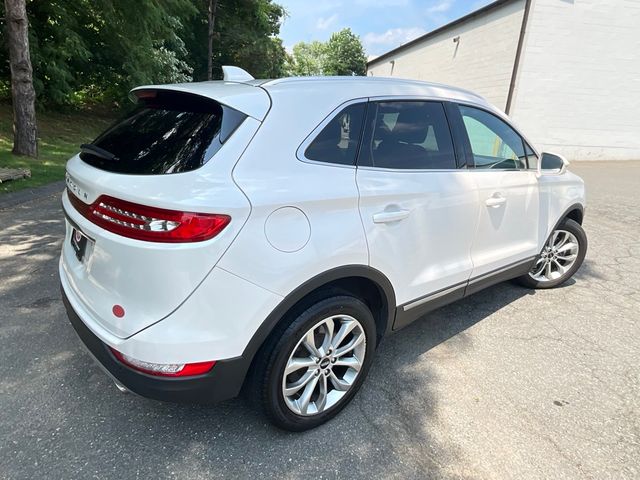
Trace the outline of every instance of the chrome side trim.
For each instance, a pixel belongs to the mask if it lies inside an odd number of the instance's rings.
[[[465,286],[468,282],[462,282],[455,285],[433,293],[407,304],[403,306],[403,311],[407,311],[431,301],[437,299],[446,295]]]
[[[476,284],[492,277],[497,276],[512,269],[529,264],[535,260],[537,256],[533,256],[513,263],[463,282],[454,285],[419,298],[402,306],[403,311],[405,312],[452,293],[461,288]]]
[[[505,272],[514,268],[520,266],[530,263],[537,258],[536,256],[532,256],[523,260],[512,263],[506,266],[501,268],[484,274],[473,278],[469,280],[468,285],[472,285],[487,279]]]

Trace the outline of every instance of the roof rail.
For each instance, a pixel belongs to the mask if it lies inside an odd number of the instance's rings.
[[[254,77],[244,70],[238,67],[234,66],[222,66],[223,74],[223,81],[229,81],[242,82],[247,81],[254,80]]]

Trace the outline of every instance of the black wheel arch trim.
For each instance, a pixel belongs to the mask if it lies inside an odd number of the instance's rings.
[[[378,287],[383,296],[383,310],[382,314],[387,316],[385,330],[379,338],[391,332],[395,318],[396,308],[396,299],[394,290],[390,281],[384,274],[372,267],[365,265],[347,265],[328,270],[309,279],[288,295],[273,309],[254,334],[239,359],[245,368],[242,377],[246,377],[256,355],[267,338],[277,327],[289,311],[310,294],[324,286],[340,280],[355,277],[371,281]]]
[[[567,218],[568,218],[570,213],[576,210],[579,210],[581,218],[579,224],[582,224],[584,217],[584,213],[585,209],[584,205],[579,203],[575,203],[566,209],[564,211],[552,228],[549,232],[549,235],[558,228],[561,223]]]

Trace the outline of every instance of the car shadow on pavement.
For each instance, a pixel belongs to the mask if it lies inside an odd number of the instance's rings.
[[[457,465],[458,452],[455,445],[443,444],[432,436],[430,428],[439,403],[432,390],[438,380],[431,367],[422,357],[439,344],[448,340],[452,342],[448,349],[453,354],[463,354],[473,341],[464,331],[531,291],[509,284],[502,284],[437,311],[384,340],[380,347],[370,375],[354,401],[334,420],[312,431],[301,433],[283,432],[271,426],[245,397],[214,406],[177,405],[147,400],[130,394],[122,396],[72,337],[71,326],[62,326],[65,348],[72,351],[71,361],[64,365],[64,377],[72,379],[66,386],[66,395],[78,400],[64,403],[68,409],[60,418],[69,428],[79,424],[86,442],[96,438],[114,457],[119,452],[129,452],[123,462],[143,472],[176,472],[180,477],[198,476],[202,473],[234,477],[254,476],[259,468],[267,475],[286,478],[317,477],[320,472],[327,478],[364,478],[401,476],[438,478],[446,475],[449,465]]]

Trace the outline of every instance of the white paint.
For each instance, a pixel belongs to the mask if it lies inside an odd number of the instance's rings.
[[[308,218],[300,209],[293,207],[283,207],[276,210],[267,217],[264,230],[267,240],[271,246],[280,251],[285,252],[295,252],[303,248],[309,240],[311,233],[311,229]]]
[[[247,81],[254,80],[254,77],[244,70],[238,67],[232,66],[222,66],[223,73],[223,77],[224,81],[235,82],[242,82]]]
[[[262,90],[247,84],[235,82],[223,81],[209,81],[205,82],[199,82],[178,84],[150,85],[138,87],[131,91],[131,96],[136,97],[142,90],[163,90],[190,93],[213,99],[224,105],[231,107],[253,117],[258,120],[263,120],[270,107],[270,101],[267,94]]]
[[[79,263],[70,242],[71,226],[67,221],[67,236],[62,248],[63,265],[74,293],[104,328],[119,337],[127,337],[160,320],[175,310],[208,274],[239,232],[250,212],[250,205],[246,198],[229,179],[233,166],[260,125],[256,119],[248,118],[219,150],[214,159],[197,170],[169,175],[123,175],[97,169],[82,161],[77,155],[67,162],[67,171],[84,194],[80,200],[91,204],[101,195],[109,195],[123,200],[172,210],[227,214],[233,219],[218,236],[206,241],[191,243],[154,243],[127,238],[110,232],[94,224],[84,217],[70,204],[67,191],[62,194],[62,204],[70,219],[95,241],[92,251]],[[121,318],[114,317],[111,308],[116,304],[123,306],[127,314]]]
[[[358,168],[357,179],[360,195],[360,208],[368,242],[371,266],[385,273],[395,287],[397,304],[409,302],[430,292],[434,292],[468,280],[474,267],[470,253],[478,215],[479,205],[473,172],[466,170],[438,171],[392,171],[373,168]],[[378,223],[373,218],[383,212],[392,212],[405,211],[409,214],[400,220],[388,223]]]
[[[535,256],[539,251],[539,222],[532,220],[540,217],[541,213],[546,213],[546,208],[542,207],[539,194],[537,172],[533,170],[513,171],[493,171],[493,169],[478,169],[473,172],[480,204],[477,229],[474,233],[474,242],[471,250],[474,277],[492,272],[507,264],[515,263],[523,258]]]

